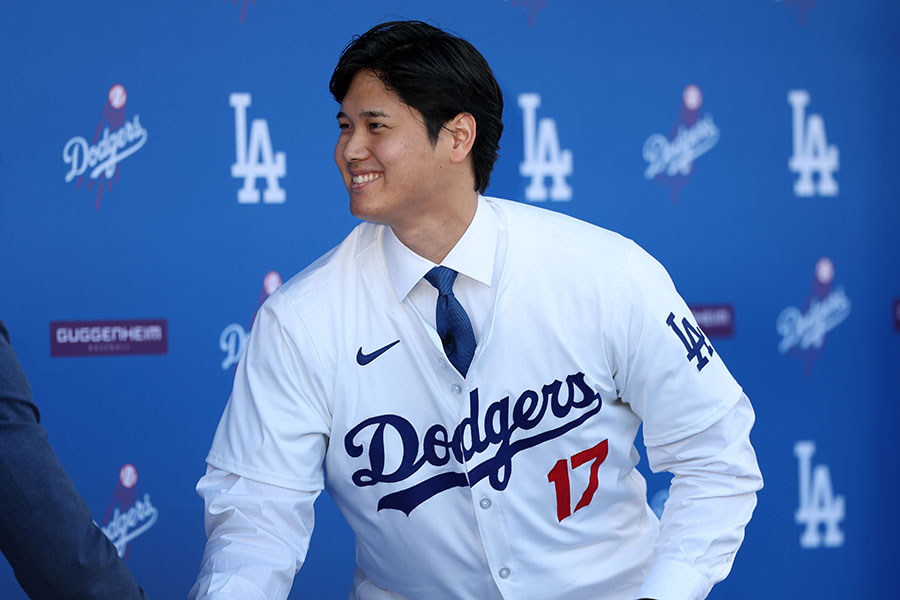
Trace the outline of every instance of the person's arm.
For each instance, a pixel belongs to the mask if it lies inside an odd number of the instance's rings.
[[[703,600],[713,585],[728,574],[756,502],[755,493],[763,484],[749,437],[754,418],[750,403],[699,326],[662,266],[637,246],[633,246],[622,263],[623,275],[613,326],[605,343],[620,396],[643,421],[643,435],[651,470],[667,470],[674,474],[655,549],[656,559],[636,598],[671,600]]]
[[[189,600],[272,600],[287,598],[294,577],[305,559],[314,522],[313,504],[319,493],[293,490],[251,480],[210,466],[196,488],[205,503],[205,526],[208,539],[197,581],[189,594]]]
[[[305,559],[313,524],[313,503],[325,485],[323,465],[330,427],[330,413],[323,399],[327,394],[321,373],[326,372],[303,321],[281,291],[274,292],[258,312],[246,350],[236,369],[233,391],[217,429],[207,460],[209,469],[196,488],[204,500],[207,541],[198,578],[189,598],[225,600],[286,599],[295,575]]]
[[[39,413],[33,401],[28,381],[10,345],[7,331],[0,321],[0,508],[0,546],[21,586],[31,598],[60,599],[71,598],[104,600],[110,598],[126,600],[148,598],[119,557],[115,548],[93,521],[90,511],[48,443],[46,432],[39,422]]]
[[[724,579],[729,573],[736,553],[743,539],[744,530],[756,505],[756,493],[762,486],[762,480],[749,436],[755,415],[745,394],[724,417],[705,431],[665,445],[647,447],[648,461],[653,472],[665,470],[674,474],[660,526],[660,533],[655,546],[656,559],[651,572],[639,590],[638,598],[664,598],[668,600],[697,600],[705,598],[714,584]]]

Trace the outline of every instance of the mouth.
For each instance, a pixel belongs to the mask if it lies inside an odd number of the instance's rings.
[[[381,178],[383,174],[379,172],[370,172],[368,173],[355,174],[351,175],[351,186],[356,189],[360,188]]]

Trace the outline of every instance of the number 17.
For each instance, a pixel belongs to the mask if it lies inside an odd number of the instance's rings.
[[[576,511],[590,504],[598,487],[598,467],[606,460],[608,453],[608,440],[604,440],[595,446],[577,453],[570,457],[572,470],[592,460],[589,483],[574,510]],[[570,486],[567,459],[559,459],[548,474],[548,481],[555,485],[557,505],[557,515],[560,522],[571,515]]]

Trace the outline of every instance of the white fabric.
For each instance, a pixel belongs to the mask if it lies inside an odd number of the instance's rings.
[[[208,466],[206,475],[198,482],[197,491],[205,500],[205,526],[208,539],[198,580],[190,592],[190,597],[244,600],[287,598],[294,577],[305,557],[314,523],[313,504],[319,492],[302,492],[262,483]]]
[[[261,308],[208,459],[213,468],[197,487],[207,502],[208,547],[194,596],[223,599],[229,586],[255,585],[266,598],[286,598],[288,582],[304,559],[312,524],[312,500],[324,484],[323,463],[327,466],[329,490],[356,534],[358,569],[352,594],[360,600],[391,598],[548,598],[626,600],[642,596],[692,600],[702,598],[729,570],[762,482],[748,437],[753,411],[716,353],[700,351],[709,361],[700,371],[666,320],[670,313],[697,326],[662,267],[631,242],[615,234],[555,213],[497,199],[482,199],[470,232],[493,220],[496,235],[472,235],[473,248],[463,239],[448,257],[473,291],[456,295],[479,324],[477,352],[465,380],[447,363],[425,309],[414,307],[414,288],[391,277],[405,267],[387,263],[389,241],[383,226],[362,224],[337,248],[283,286]],[[646,486],[637,471],[633,439],[642,420],[651,466],[676,473],[661,529],[646,503]],[[487,286],[480,244],[495,240],[493,274]],[[573,456],[607,446],[606,459],[573,467]],[[570,485],[569,515],[561,519],[557,493],[564,478]],[[401,340],[365,366],[356,361],[357,352],[370,353]],[[575,510],[595,471],[596,490],[589,502]],[[217,480],[235,476],[245,491],[237,495]],[[459,461],[450,449],[456,431],[465,451]],[[221,541],[235,518],[240,534]],[[259,518],[279,523],[278,528],[255,527]],[[210,506],[234,507],[228,512],[210,513]],[[460,485],[440,486],[445,477]]]
[[[668,600],[700,600],[706,597],[714,583],[721,581],[729,574],[737,550],[743,540],[744,527],[749,520],[756,505],[756,492],[761,486],[761,477],[748,435],[756,417],[745,394],[741,399],[723,418],[706,430],[678,441],[661,446],[647,446],[648,461],[653,472],[668,471],[674,473],[669,495],[660,524],[660,533],[655,545],[656,559],[653,568],[637,594],[637,598],[658,598]]]
[[[454,294],[465,309],[472,324],[477,344],[481,343],[486,324],[494,303],[495,291],[505,257],[505,237],[501,240],[498,217],[483,198],[479,198],[479,203],[472,222],[462,237],[441,263],[459,274],[454,284]],[[412,251],[396,238],[390,228],[384,230],[384,246],[385,262],[399,302],[403,302],[407,298],[430,326],[435,328],[435,310],[438,293],[434,287],[422,278],[435,264]]]

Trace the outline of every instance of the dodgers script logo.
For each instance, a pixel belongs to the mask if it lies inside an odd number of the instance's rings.
[[[144,533],[154,525],[158,518],[158,510],[152,505],[149,493],[145,493],[142,499],[138,499],[136,487],[138,479],[137,469],[131,464],[124,464],[119,473],[119,481],[115,488],[113,496],[104,518],[104,525],[100,528],[116,548],[120,557],[126,558],[129,550],[129,543]]]
[[[806,362],[805,374],[808,374],[813,360],[818,357],[824,346],[827,333],[839,325],[850,315],[851,303],[842,287],[831,288],[835,271],[833,263],[828,257],[822,257],[817,263],[815,269],[815,280],[811,291],[802,309],[793,306],[784,309],[777,318],[776,329],[782,338],[778,348],[781,353],[794,353],[800,355]]]
[[[260,203],[260,194],[255,182],[259,178],[266,178],[266,188],[263,194],[263,202],[278,204],[286,202],[286,194],[279,184],[279,179],[286,175],[286,156],[284,152],[273,152],[267,119],[254,119],[251,123],[248,142],[247,122],[246,112],[251,103],[251,95],[246,93],[232,93],[229,98],[230,104],[235,109],[235,126],[236,160],[231,169],[232,178],[244,178],[243,187],[238,191],[237,198],[239,203]]]
[[[250,324],[246,330],[239,323],[232,323],[225,327],[220,336],[219,347],[225,353],[225,357],[221,364],[222,369],[226,370],[230,367],[237,364],[246,346],[252,326],[259,309],[265,301],[282,283],[282,279],[279,273],[275,271],[269,271],[264,277],[262,290],[258,298],[256,307],[250,320]]]
[[[800,540],[800,546],[805,549],[817,548],[823,545],[827,547],[841,547],[844,542],[844,535],[839,526],[845,515],[845,498],[834,494],[829,466],[820,464],[813,467],[811,461],[817,447],[813,441],[804,440],[796,443],[794,447],[794,453],[798,461],[799,499],[799,506],[795,514],[796,523],[806,526]],[[824,536],[820,530],[820,525],[824,525]]]
[[[452,488],[473,486],[486,477],[492,487],[499,492],[506,489],[512,475],[513,458],[516,454],[561,436],[581,425],[602,409],[602,399],[586,382],[584,374],[579,372],[543,386],[540,392],[526,389],[514,402],[507,396],[488,405],[481,417],[479,389],[471,390],[469,397],[469,414],[451,431],[439,423],[431,425],[422,435],[408,420],[399,415],[385,414],[365,419],[350,430],[344,438],[344,449],[350,457],[362,459],[366,465],[353,473],[352,480],[357,487],[402,483],[427,466],[439,469],[452,462],[451,466],[411,486],[386,494],[380,498],[377,509],[396,509],[408,515],[418,506],[434,496]],[[402,439],[400,457],[386,453],[386,440]],[[477,457],[485,456],[493,449],[493,456],[484,458],[479,464],[467,468],[468,474],[457,467]],[[551,427],[529,436],[527,432],[542,424],[546,420],[552,422]]]
[[[793,155],[789,160],[789,169],[799,175],[794,185],[795,196],[808,197],[817,194],[823,196],[837,196],[839,187],[832,174],[839,168],[839,151],[835,145],[829,145],[827,141],[824,121],[820,114],[805,115],[805,110],[810,101],[809,93],[805,90],[791,90],[788,95],[788,102],[792,105],[793,128]],[[818,181],[816,185],[813,184],[813,173],[817,173]]]
[[[531,177],[531,182],[525,191],[525,196],[528,201],[539,202],[549,199],[555,201],[568,201],[572,199],[572,188],[566,183],[566,177],[572,174],[573,157],[571,150],[561,150],[555,120],[550,118],[537,119],[536,112],[541,103],[539,94],[527,93],[518,95],[518,103],[523,112],[524,122],[524,160],[520,165],[520,174],[524,177]],[[553,184],[548,193],[545,183],[546,177],[552,177]]]
[[[644,174],[646,178],[671,186],[672,190],[671,201],[676,204],[682,187],[686,185],[694,170],[694,162],[701,156],[713,148],[719,140],[720,132],[709,113],[699,114],[703,99],[701,90],[698,86],[691,84],[684,89],[683,100],[679,115],[668,137],[658,133],[650,136],[644,143],[643,156],[648,164]]]
[[[65,176],[65,182],[70,182],[77,177],[76,187],[80,189],[86,174],[88,178],[88,190],[92,189],[97,180],[97,197],[94,210],[99,210],[104,185],[110,191],[113,181],[118,181],[120,173],[120,163],[143,147],[148,137],[148,132],[141,124],[139,115],[135,114],[129,121],[126,114],[127,92],[122,84],[115,84],[109,90],[107,102],[103,109],[101,118],[90,143],[84,137],[78,136],[71,138],[63,147],[63,162],[70,167]]]

